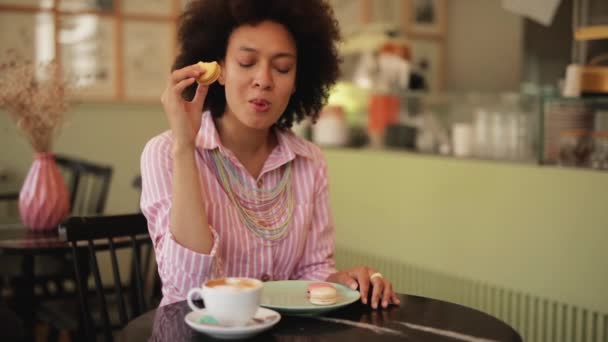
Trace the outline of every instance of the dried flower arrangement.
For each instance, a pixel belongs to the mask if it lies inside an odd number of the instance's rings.
[[[70,102],[68,98],[69,89],[67,80],[63,77],[60,66],[55,60],[48,62],[37,63],[20,57],[10,51],[8,61],[0,64],[0,106],[6,110],[9,116],[29,141],[35,151],[41,153],[51,152],[53,140],[59,132],[64,122],[64,117],[69,107]]]

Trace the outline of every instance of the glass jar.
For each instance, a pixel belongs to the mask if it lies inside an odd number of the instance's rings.
[[[570,129],[561,131],[559,142],[559,164],[563,166],[585,167],[589,166],[593,145],[593,142],[589,131],[584,129]]]
[[[595,169],[608,170],[608,131],[597,131],[593,133],[593,152],[591,156],[591,167]]]

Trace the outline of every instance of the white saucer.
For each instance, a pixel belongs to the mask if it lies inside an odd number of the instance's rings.
[[[206,334],[218,339],[240,339],[250,337],[270,328],[279,322],[282,316],[276,311],[269,309],[260,307],[252,319],[245,326],[233,327],[224,326],[217,324],[200,323],[201,318],[207,315],[206,309],[202,309],[201,311],[193,311],[187,314],[184,318],[185,323],[195,330],[202,333]]]

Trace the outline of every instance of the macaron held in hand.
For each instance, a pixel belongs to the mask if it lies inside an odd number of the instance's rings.
[[[221,67],[216,61],[206,63],[201,61],[200,60],[197,64],[204,72],[197,80],[198,83],[205,86],[208,86],[215,82],[219,78],[221,71]]]

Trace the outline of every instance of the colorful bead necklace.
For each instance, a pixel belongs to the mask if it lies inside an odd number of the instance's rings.
[[[218,148],[211,152],[216,175],[226,193],[234,205],[247,228],[258,236],[268,241],[277,241],[286,236],[293,215],[294,205],[292,186],[292,172],[291,161],[285,165],[282,178],[273,189],[262,189],[248,184],[231,162],[222,155]]]

